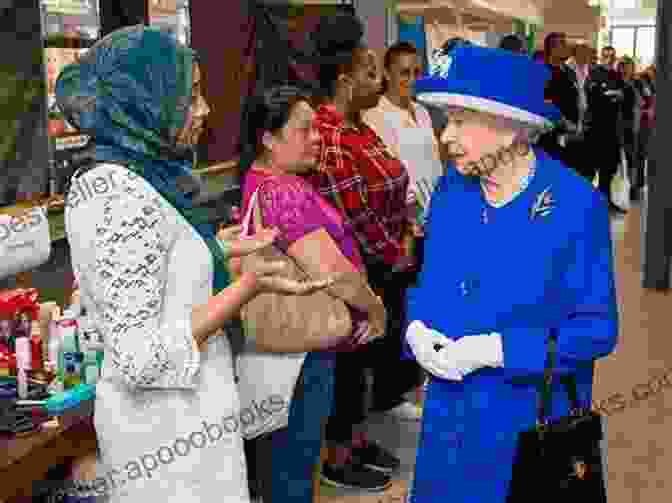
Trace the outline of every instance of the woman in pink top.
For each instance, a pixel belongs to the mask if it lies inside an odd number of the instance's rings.
[[[314,277],[344,273],[355,274],[364,272],[362,259],[350,229],[336,210],[332,208],[302,176],[315,168],[320,138],[313,125],[314,113],[307,97],[295,88],[283,86],[271,89],[258,99],[251,109],[250,126],[254,131],[250,137],[257,137],[256,160],[245,177],[243,189],[243,215],[247,212],[252,196],[259,187],[258,199],[264,226],[278,228],[277,246]],[[332,352],[311,352],[306,358],[291,401],[288,426],[254,441],[256,477],[263,501],[310,503],[313,497],[313,470],[319,459],[323,426],[332,409],[334,357]],[[351,307],[353,318],[353,347],[383,335],[387,314],[381,301],[370,288],[336,283],[328,290]]]

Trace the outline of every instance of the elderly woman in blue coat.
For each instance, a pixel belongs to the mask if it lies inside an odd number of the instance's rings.
[[[433,74],[417,82],[418,99],[443,107],[449,118],[441,139],[453,157],[451,170],[441,179],[431,206],[427,230],[426,258],[417,287],[409,292],[407,351],[433,376],[428,388],[414,481],[409,498],[412,503],[504,503],[507,497],[518,433],[535,426],[538,387],[546,363],[548,335],[557,335],[557,375],[574,374],[582,407],[591,405],[594,360],[613,352],[617,337],[618,323],[608,211],[605,199],[572,170],[539,149],[529,147],[530,141],[558,117],[557,111],[543,101],[544,86],[550,75],[544,66],[525,57],[494,49],[464,46],[451,52]],[[570,405],[562,387],[553,387],[551,419],[567,415]]]

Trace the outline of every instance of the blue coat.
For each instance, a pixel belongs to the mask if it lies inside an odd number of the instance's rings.
[[[498,209],[488,208],[488,223],[483,223],[484,200],[478,183],[452,170],[442,178],[433,199],[428,222],[424,264],[417,287],[408,292],[408,321],[419,320],[451,338],[494,332],[502,334],[504,367],[478,370],[458,383],[432,378],[427,393],[412,496],[412,503],[505,503],[518,432],[535,425],[538,388],[546,360],[546,341],[551,328],[558,329],[558,372],[576,374],[580,400],[585,407],[592,402],[593,361],[612,352],[616,344],[618,324],[609,219],[606,201],[586,180],[537,149],[537,172],[527,190],[507,205]],[[564,416],[570,408],[562,387],[554,386],[552,417]],[[538,204],[534,219],[531,210],[545,189],[554,197],[554,207],[546,214]]]

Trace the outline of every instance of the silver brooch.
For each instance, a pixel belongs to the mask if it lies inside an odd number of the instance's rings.
[[[430,64],[430,74],[434,77],[447,78],[450,69],[452,65],[453,59],[450,55],[441,52],[434,55]]]
[[[531,209],[530,214],[530,219],[533,220],[538,217],[545,217],[551,214],[553,209],[555,208],[555,201],[552,194],[549,186],[537,196],[534,204]]]

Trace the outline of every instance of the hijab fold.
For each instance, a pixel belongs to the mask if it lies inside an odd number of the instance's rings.
[[[218,293],[230,283],[224,252],[217,240],[215,226],[208,221],[208,211],[197,206],[195,201],[201,191],[201,184],[193,173],[193,150],[177,146],[178,135],[187,122],[192,97],[193,67],[196,57],[194,52],[159,30],[142,26],[135,26],[113,32],[99,41],[75,64],[65,67],[59,76],[56,86],[56,103],[74,127],[91,137],[93,161],[119,164],[142,177],[156,189],[194,228],[203,238],[212,254],[214,267],[214,293]]]

